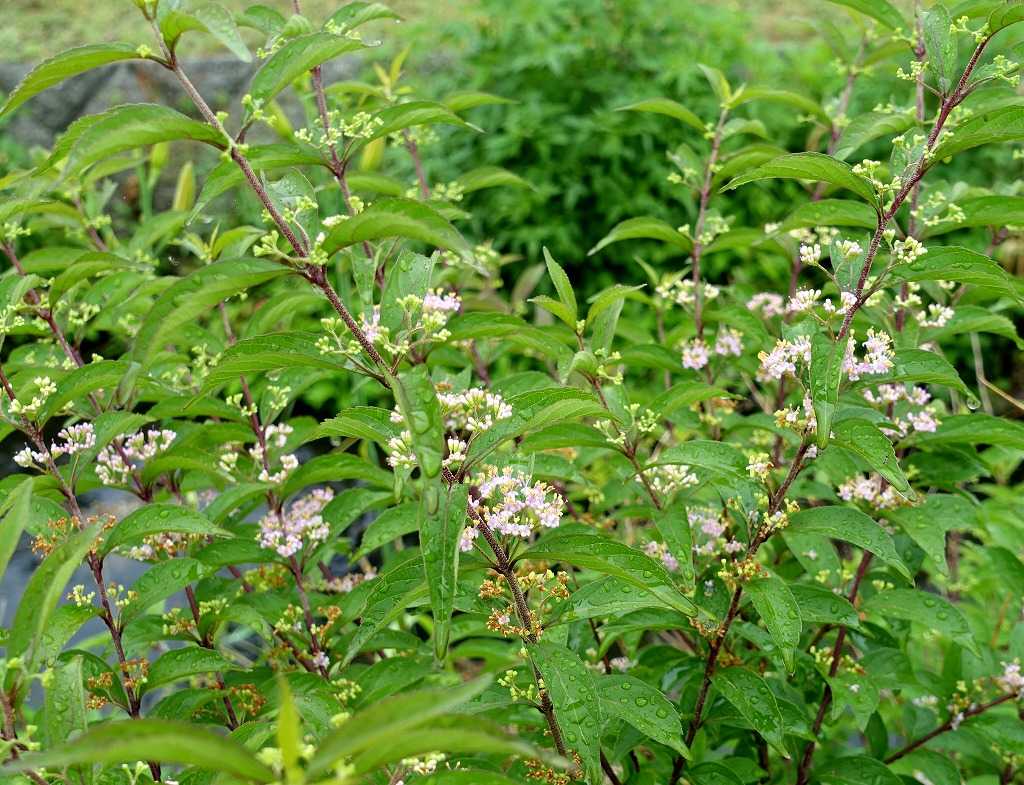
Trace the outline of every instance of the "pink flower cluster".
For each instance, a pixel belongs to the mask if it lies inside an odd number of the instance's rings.
[[[448,453],[444,461],[445,466],[458,465],[466,459],[469,442],[474,434],[487,431],[499,421],[512,417],[513,409],[500,394],[490,392],[482,388],[472,388],[461,392],[437,391],[446,430],[455,434],[470,433],[468,440],[457,435],[446,438]],[[412,435],[410,430],[404,428],[399,435],[389,439],[387,448],[389,455],[387,461],[392,468],[413,468],[417,462],[412,446]],[[397,407],[390,414],[391,423],[406,426],[403,416]]]
[[[322,517],[323,510],[334,497],[333,491],[329,488],[320,488],[293,502],[288,509],[281,512],[269,512],[260,522],[260,529],[257,539],[262,547],[274,550],[283,557],[288,558],[302,550],[305,545],[319,543],[325,541],[329,533],[329,527]]]
[[[932,397],[924,387],[893,384],[880,385],[874,394],[871,390],[865,390],[864,395],[865,400],[878,406],[884,406],[887,410],[890,405],[894,407],[905,400],[909,407],[921,407],[917,410],[910,408],[901,416],[893,414],[890,418],[895,428],[882,428],[883,432],[891,438],[899,439],[907,436],[911,430],[918,432],[934,432],[941,423],[937,417],[933,406],[929,406]]]
[[[891,509],[904,505],[904,500],[890,485],[886,484],[880,476],[875,474],[867,475],[857,474],[840,485],[837,494],[845,501],[861,502],[876,509]]]
[[[176,438],[176,432],[166,429],[162,430],[140,431],[127,437],[121,436],[115,438],[111,444],[101,450],[97,458],[97,475],[104,485],[127,485],[133,471],[157,455],[167,450]]]
[[[771,352],[759,352],[760,366],[757,377],[760,381],[779,380],[786,376],[795,376],[798,362],[809,363],[811,359],[811,346],[810,339],[805,336],[801,336],[792,341],[785,339],[778,340]]]
[[[1021,663],[1017,660],[1010,662],[1003,662],[1003,673],[997,678],[997,682],[1002,689],[1009,693],[1014,693],[1020,696],[1024,696],[1024,674],[1021,670]]]
[[[862,344],[865,354],[861,360],[856,359],[854,347],[854,342],[852,338],[848,344],[842,368],[851,381],[856,381],[863,375],[878,375],[888,372],[893,366],[894,352],[892,346],[892,338],[885,333],[875,331],[872,327],[868,332],[868,337]]]
[[[80,452],[93,448],[96,443],[95,429],[91,423],[83,423],[66,427],[59,431],[57,440],[52,443],[49,450],[50,456],[55,460],[63,455],[74,455]],[[42,452],[33,451],[31,447],[27,446],[14,456],[15,463],[23,468],[27,468],[34,465],[42,465],[46,463],[47,456]]]
[[[461,299],[455,293],[446,293],[441,289],[437,289],[432,291],[427,292],[423,300],[422,307],[424,312],[436,312],[453,313],[458,311],[461,307]]]
[[[762,292],[754,295],[746,304],[747,309],[751,311],[759,311],[766,319],[785,314],[784,299],[781,295],[771,292]]]
[[[694,552],[698,555],[710,556],[723,551],[730,554],[736,553],[744,548],[743,544],[736,540],[726,537],[727,523],[720,514],[710,509],[690,509],[688,513],[688,519],[696,541],[697,531],[703,535],[704,542],[694,544]]]
[[[477,432],[489,430],[497,421],[512,417],[513,409],[500,394],[490,392],[482,388],[472,388],[459,393],[447,392],[440,392],[438,397],[441,404],[446,429],[455,432],[462,431]]]
[[[473,479],[479,491],[479,498],[470,499],[470,506],[495,533],[527,539],[538,527],[555,528],[560,525],[565,500],[550,486],[542,482],[532,483],[526,475],[509,467],[500,471],[492,466]],[[463,531],[460,546],[463,551],[469,551],[478,533],[475,527],[469,526]]]
[[[666,569],[673,572],[679,569],[679,563],[677,559],[669,550],[666,544],[653,541],[649,541],[644,548],[646,554],[651,557],[660,560]]]

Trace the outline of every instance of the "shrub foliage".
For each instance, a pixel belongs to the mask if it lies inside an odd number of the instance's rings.
[[[403,56],[375,68],[376,82],[324,83],[323,63],[368,48],[359,28],[395,17],[380,3],[350,2],[321,23],[288,9],[254,6],[236,19],[210,2],[134,0],[154,31],[153,43],[84,45],[43,62],[7,97],[2,116],[69,76],[124,59],[170,72],[195,110],[192,116],[162,105],[125,105],[76,121],[45,156],[1,182],[2,250],[10,265],[0,277],[1,432],[20,470],[0,482],[0,572],[26,539],[38,558],[1,637],[2,779],[46,783],[474,783],[862,783],[1011,781],[1023,770],[1024,530],[1013,478],[1024,455],[1024,425],[996,414],[1023,406],[984,378],[982,344],[1014,348],[1022,285],[994,258],[1024,223],[1024,202],[1010,182],[969,189],[940,180],[947,162],[1024,139],[1017,64],[999,52],[1005,29],[1024,19],[1021,2],[974,2],[902,12],[883,0],[836,0],[856,36],[842,93],[826,108],[784,86],[732,85],[718,69],[699,66],[718,102],[709,117],[657,94],[619,108],[673,119],[671,184],[693,208],[672,223],[640,214],[611,226],[592,252],[593,266],[643,239],[661,244],[666,258],[586,300],[553,255],[504,289],[499,252],[464,235],[472,191],[527,186],[517,173],[489,166],[431,183],[422,160],[438,125],[478,134],[464,112],[511,98],[467,91],[420,101],[403,82]],[[258,64],[238,117],[214,112],[190,80],[177,46],[194,34],[210,35],[243,60],[259,34]],[[788,179],[776,224],[745,228],[718,207],[721,193],[771,188]],[[221,161],[198,184],[191,162],[181,164],[171,209],[152,210],[152,187],[183,141],[216,149]],[[816,149],[785,152],[750,110],[765,102],[782,105],[818,130]],[[899,71],[906,94],[863,115],[846,112],[873,67]],[[223,226],[204,219],[214,198],[251,191],[263,207],[263,225]],[[126,230],[108,218],[121,173],[134,170],[148,196],[142,221]],[[725,285],[711,285],[701,271],[713,255],[735,265]],[[294,89],[309,115],[294,128],[276,101]],[[412,164],[414,182],[388,176],[377,165],[400,155]],[[970,384],[947,358],[974,353]],[[889,149],[883,161],[862,159],[865,145]]]

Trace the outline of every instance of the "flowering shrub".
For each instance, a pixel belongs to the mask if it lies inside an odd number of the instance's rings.
[[[1023,770],[1024,529],[1013,481],[1024,455],[1024,426],[994,412],[1024,406],[984,378],[981,338],[1016,345],[1021,286],[992,256],[1024,225],[1024,200],[1007,184],[970,189],[941,181],[943,163],[983,145],[1024,140],[1017,64],[996,51],[1024,4],[986,1],[903,13],[883,0],[847,0],[858,37],[844,92],[827,106],[780,88],[731,85],[718,70],[702,68],[719,101],[718,117],[703,118],[667,97],[622,107],[678,119],[669,180],[694,206],[675,226],[642,215],[614,226],[592,253],[636,239],[660,240],[679,260],[656,268],[638,259],[639,285],[620,283],[580,304],[570,277],[549,253],[538,275],[502,290],[500,238],[464,238],[462,197],[482,188],[523,186],[515,173],[484,167],[445,184],[429,182],[422,162],[437,123],[477,132],[460,113],[501,98],[475,92],[417,101],[402,83],[402,58],[376,69],[379,83],[324,84],[323,62],[367,47],[361,25],[395,16],[379,3],[350,2],[325,21],[258,5],[236,19],[209,2],[134,0],[154,30],[154,43],[82,46],[40,64],[6,100],[4,115],[58,81],[106,63],[135,59],[174,75],[200,120],[159,105],[126,105],[77,121],[33,168],[4,178],[0,320],[3,436],[21,470],[0,482],[0,570],[25,536],[39,559],[4,631],[0,697],[4,781],[108,783],[568,783],[740,785],[757,782],[893,783],[1011,782]],[[222,155],[196,194],[191,164],[183,165],[172,209],[151,215],[129,237],[105,215],[120,171],[166,165],[166,142],[208,144]],[[261,37],[258,66],[238,117],[212,112],[177,55],[181,37],[206,32],[244,60],[251,57],[238,25]],[[779,201],[777,225],[742,228],[715,206],[719,193],[781,178],[807,184],[796,202]],[[780,154],[744,107],[768,100],[804,115],[824,149]],[[908,79],[906,100],[849,117],[850,100],[872,67],[897,70]],[[248,188],[264,207],[264,226],[211,226],[201,219],[211,200]],[[290,127],[275,100],[295,88],[310,113],[304,128]],[[976,383],[968,384],[943,352],[971,342]],[[730,280],[708,282],[702,264],[714,253],[737,258]],[[403,183],[376,169],[394,155],[409,156],[417,180]],[[136,563],[129,587],[112,575]]]

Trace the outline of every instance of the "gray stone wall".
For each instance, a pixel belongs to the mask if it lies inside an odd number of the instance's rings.
[[[55,138],[78,117],[102,111],[118,104],[143,102],[160,103],[190,114],[194,112],[173,74],[153,62],[130,61],[104,67],[79,75],[37,96],[16,111],[3,130],[26,146],[50,146]],[[235,111],[258,64],[247,64],[231,58],[211,58],[191,61],[185,64],[190,77],[206,100],[217,110]],[[362,63],[359,57],[349,57],[325,64],[326,83],[355,77]],[[0,92],[9,93],[32,67],[26,64],[0,63]],[[296,113],[297,105],[285,97],[284,102],[288,114]]]

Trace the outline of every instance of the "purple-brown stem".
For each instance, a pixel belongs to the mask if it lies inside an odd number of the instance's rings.
[[[968,95],[968,81],[991,37],[987,37],[977,45],[954,91],[942,101],[936,120],[927,138],[925,149],[918,161],[911,176],[895,196],[889,208],[879,211],[877,227],[871,239],[855,291],[856,300],[847,311],[838,336],[840,340],[847,336],[854,316],[867,299],[863,296],[866,282],[886,229],[891,221],[923,177],[927,170],[927,161],[950,114]]]
[[[407,129],[402,131],[403,139],[406,148],[413,162],[421,198],[425,200],[430,198],[430,191],[428,183],[417,143]]]
[[[704,177],[699,196],[699,207],[694,232],[694,243],[691,255],[692,263],[692,280],[694,287],[694,316],[696,335],[698,339],[703,339],[703,296],[701,274],[701,261],[704,249],[704,245],[701,239],[704,230],[715,170],[720,151],[724,126],[728,115],[728,109],[722,108],[714,131],[710,153],[704,171]]]
[[[911,753],[932,739],[958,727],[962,721],[981,714],[996,706],[1015,699],[1019,697],[1017,693],[1011,692],[985,703],[966,709],[961,715],[955,715],[928,733],[914,740],[885,758],[885,763],[890,763]]]
[[[702,714],[719,656],[730,628],[738,613],[744,587],[738,582],[733,593],[727,613],[711,641],[700,688],[694,708],[694,714],[687,731],[685,741],[688,746],[692,743],[702,723]],[[810,444],[805,441],[798,450],[782,483],[770,499],[766,519],[771,517],[781,508],[789,489],[803,467],[803,462]],[[752,538],[745,555],[748,559],[753,557],[759,548],[770,536],[770,532],[762,530]],[[672,775],[669,780],[669,785],[674,785],[682,771],[686,761],[679,755],[675,760]]]
[[[831,654],[828,676],[832,679],[836,675],[840,663],[847,630],[846,626],[839,626],[835,642]],[[817,737],[820,732],[827,712],[832,702],[833,696],[830,684],[826,683],[822,698],[812,728],[812,736]],[[817,743],[812,740],[806,744],[797,772],[797,785],[805,785],[808,778],[815,748]],[[848,599],[851,603],[855,602],[860,586],[872,560],[872,554],[866,550],[863,554],[849,592]]]

